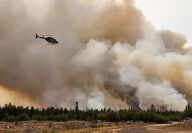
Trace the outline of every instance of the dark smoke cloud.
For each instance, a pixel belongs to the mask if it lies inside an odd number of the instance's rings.
[[[140,109],[139,106],[140,102],[138,97],[136,96],[137,88],[133,87],[129,86],[131,85],[124,84],[120,81],[117,80],[119,79],[114,79],[116,80],[109,80],[105,82],[105,88],[114,98],[118,99],[120,98],[121,100],[126,102],[128,106],[129,105],[134,109]]]

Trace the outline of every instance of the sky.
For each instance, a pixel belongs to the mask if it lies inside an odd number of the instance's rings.
[[[136,6],[140,9],[141,9],[145,16],[147,20],[151,22],[157,28],[160,30],[163,29],[168,29],[175,32],[181,33],[185,35],[186,35],[188,41],[187,46],[192,46],[192,32],[191,28],[192,22],[192,7],[191,9],[192,4],[192,0],[136,0]]]

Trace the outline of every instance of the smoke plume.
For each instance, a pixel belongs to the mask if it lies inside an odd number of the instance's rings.
[[[41,106],[63,106],[70,107],[74,105],[75,101],[79,101],[82,107],[113,107],[126,108],[130,107],[137,108],[146,108],[153,104],[159,108],[163,107],[174,110],[183,110],[187,102],[191,102],[192,78],[192,66],[191,49],[185,49],[184,46],[186,42],[185,36],[168,30],[158,31],[153,25],[146,21],[144,16],[140,10],[135,7],[134,0],[125,0],[121,3],[118,3],[114,0],[103,0],[101,3],[96,0],[76,0],[70,1],[52,0],[28,1],[0,0],[0,85],[6,93],[14,94],[14,99],[21,99],[20,95],[23,95],[23,99],[33,104]],[[59,41],[59,45],[54,46],[48,45],[46,41],[42,40],[35,40],[34,33],[51,34]],[[56,36],[60,34],[67,34],[66,37]]]

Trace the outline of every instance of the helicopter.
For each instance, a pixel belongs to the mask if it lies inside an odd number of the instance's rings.
[[[44,39],[49,43],[47,44],[53,44],[54,45],[60,43],[54,38],[49,36],[52,36],[50,35],[43,35],[39,36],[36,32],[35,36],[36,40],[37,38]],[[48,37],[45,37],[46,36]]]

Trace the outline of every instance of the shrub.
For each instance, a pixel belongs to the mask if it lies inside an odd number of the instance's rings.
[[[55,119],[54,115],[49,115],[48,118],[48,120],[53,121]]]
[[[97,124],[93,124],[92,122],[91,127],[92,128],[97,128],[98,127]]]
[[[19,120],[17,121],[26,121],[30,120],[29,116],[25,113],[24,114],[20,114],[17,119]]]
[[[49,122],[49,127],[52,127],[52,122]]]
[[[19,124],[17,120],[15,122],[15,126],[19,126]]]
[[[8,116],[7,121],[9,122],[13,122],[17,119],[15,117],[11,115],[12,116]]]
[[[98,113],[97,117],[99,121],[100,120],[106,120],[106,114],[104,113]]]
[[[107,116],[107,120],[112,122],[116,122],[120,120],[120,116],[119,115],[117,112],[108,112],[106,118]]]
[[[48,116],[46,115],[45,115],[41,118],[45,121],[49,120],[48,119]]]
[[[68,120],[68,116],[65,114],[59,114],[61,115],[56,115],[55,118],[56,121],[67,121]]]
[[[167,123],[168,121],[169,120],[165,117],[161,115],[157,114],[155,114],[154,117],[154,122],[159,123]]]
[[[32,118],[34,120],[42,121],[43,119],[41,115],[33,115]]]

